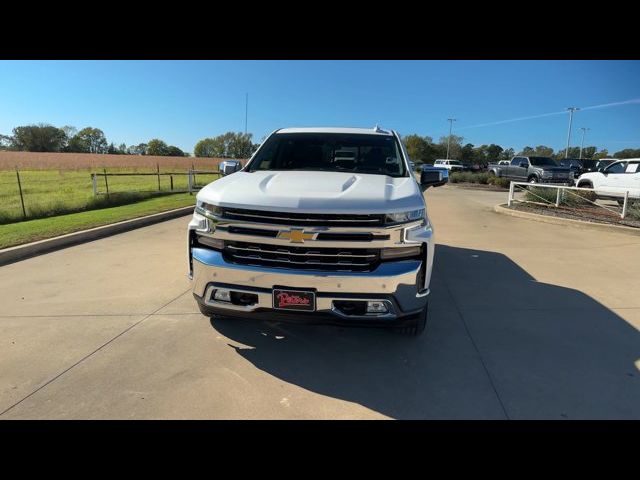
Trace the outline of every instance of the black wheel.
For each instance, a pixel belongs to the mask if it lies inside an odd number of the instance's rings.
[[[490,170],[488,173],[488,176],[491,177],[495,177],[495,172]]]
[[[538,182],[538,180],[536,176],[532,176],[528,178],[528,183],[533,184],[537,184]]]
[[[416,318],[411,321],[412,322],[404,326],[399,328],[398,331],[403,334],[414,336],[418,336],[422,334],[426,327],[428,315],[428,302],[421,313],[417,314]]]

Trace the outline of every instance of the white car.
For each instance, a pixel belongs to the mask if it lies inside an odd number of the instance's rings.
[[[457,171],[462,172],[463,170],[463,166],[461,162],[457,160],[436,159],[434,163],[434,167],[445,168],[451,172]]]
[[[640,158],[633,158],[614,162],[608,166],[601,172],[592,172],[583,174],[576,180],[576,186],[584,188],[593,188],[597,195],[605,197],[623,197],[627,191],[630,198],[640,198]]]

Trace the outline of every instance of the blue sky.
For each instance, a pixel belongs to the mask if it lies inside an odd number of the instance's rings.
[[[610,153],[626,148],[640,148],[640,62],[636,61],[0,61],[0,133],[9,134],[14,126],[43,122],[58,126],[101,127],[109,141],[131,145],[158,137],[191,153],[197,140],[229,131],[244,131],[245,93],[249,93],[248,128],[256,142],[276,128],[291,126],[350,126],[394,128],[402,134],[416,133],[437,138],[448,134],[448,117],[455,117],[454,132],[472,144],[495,143],[518,150],[524,146],[547,145],[557,150],[565,147],[569,115],[561,112],[568,106],[588,107],[621,102],[629,103],[578,111],[574,116],[572,145],[580,145],[580,127],[589,127],[585,144],[609,149]],[[504,123],[495,122],[546,114],[552,115]]]

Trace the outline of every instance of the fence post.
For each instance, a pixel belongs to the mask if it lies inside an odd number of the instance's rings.
[[[512,206],[514,191],[514,184],[512,180],[510,183],[508,201],[508,206],[510,207]]]
[[[561,199],[561,194],[563,191],[563,189],[559,187],[557,187],[557,193],[555,206],[558,207],[559,207]]]
[[[103,169],[104,173],[105,183],[107,199],[109,198],[109,190],[107,176],[106,168]]]
[[[91,174],[92,182],[93,194],[95,198],[97,195],[97,175],[94,173]]]
[[[621,217],[623,220],[626,216],[627,207],[628,203],[628,199],[629,191],[625,191],[623,207]]]
[[[19,189],[20,196],[23,214],[23,219],[25,220],[27,219],[22,190],[21,185],[21,181],[20,179],[18,167],[16,165],[16,172]]]
[[[194,185],[198,183],[197,182],[196,177],[194,172],[193,177],[193,183]],[[192,171],[195,172],[195,169],[193,163],[192,166]]]
[[[172,192],[174,188],[173,183],[173,175],[171,175],[170,178],[170,189]]]
[[[158,190],[159,191],[161,190],[160,181],[160,175],[159,168],[159,164],[157,164],[157,174]]]
[[[188,172],[188,190],[190,195],[192,195],[192,170],[191,168]]]

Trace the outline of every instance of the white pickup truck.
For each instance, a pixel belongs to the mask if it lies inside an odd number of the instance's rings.
[[[440,186],[446,182],[441,170],[423,169],[419,182],[409,168],[409,158],[397,132],[376,129],[336,128],[288,128],[275,131],[262,144],[243,168],[208,185],[198,193],[195,211],[188,228],[188,258],[194,296],[202,313],[210,317],[221,316],[283,321],[305,320],[356,325],[392,326],[414,335],[422,333],[426,326],[429,288],[434,256],[433,228],[428,218],[423,191],[430,186]]]
[[[628,191],[628,197],[635,199],[640,198],[640,157],[613,162],[601,171],[584,173],[577,179],[576,183],[577,187],[592,188],[597,195],[601,197],[611,197],[620,200]]]

